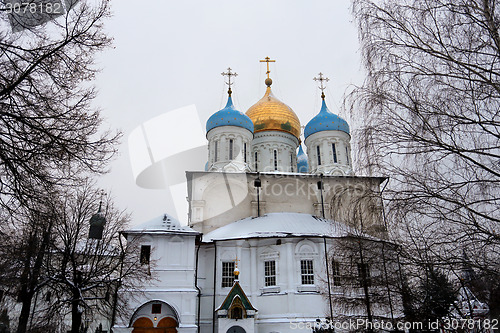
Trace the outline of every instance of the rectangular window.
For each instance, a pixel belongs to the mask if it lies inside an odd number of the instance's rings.
[[[255,152],[254,160],[255,166],[254,165],[255,171],[258,171],[258,152]]]
[[[276,285],[276,263],[273,259],[272,261],[265,261],[264,263],[265,273],[264,271],[265,282],[265,286],[267,287]]]
[[[277,170],[278,168],[277,152],[277,150],[274,150],[274,170]]]
[[[340,265],[340,263],[336,261],[332,261],[332,271],[333,285],[336,286],[340,286],[341,284]]]
[[[314,275],[313,264],[313,260],[301,260],[301,281],[302,285],[313,285],[314,283]]]
[[[320,150],[320,146],[317,146],[317,156],[318,166],[321,165],[321,159]]]
[[[244,143],[244,162],[247,163],[247,143]]]
[[[235,263],[233,262],[222,262],[222,287],[232,287],[234,282],[234,275]]]
[[[357,264],[358,272],[359,286],[362,287],[366,284],[369,288],[371,285],[371,281],[370,272],[368,264],[363,264],[359,263]]]
[[[233,139],[230,139],[229,142],[229,160],[232,160],[233,158]]]
[[[348,148],[347,147],[345,148],[346,152],[346,157],[347,165],[351,164],[350,163],[349,159]]]
[[[333,157],[334,163],[337,163],[337,157],[336,148],[336,144],[334,143],[332,143],[332,147]]]
[[[218,158],[218,141],[215,141],[214,146],[214,162],[217,162]]]
[[[141,246],[140,259],[140,263],[143,264],[149,264],[150,262],[151,245],[143,245]]]
[[[150,313],[155,314],[160,314],[161,312],[161,305],[163,304],[152,304],[152,312]]]

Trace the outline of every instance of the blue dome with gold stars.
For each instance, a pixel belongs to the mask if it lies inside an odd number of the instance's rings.
[[[322,101],[322,106],[320,111],[314,118],[309,121],[304,130],[304,134],[305,138],[315,133],[323,131],[334,130],[342,131],[350,135],[349,129],[349,125],[345,120],[329,111],[327,107],[324,98]]]
[[[297,156],[297,171],[300,173],[308,173],[309,169],[308,163],[308,159],[306,155],[303,150],[302,145],[301,146],[300,144],[299,149]]]
[[[226,106],[221,110],[215,113],[207,120],[206,127],[206,131],[207,133],[211,130],[217,127],[224,126],[236,126],[244,128],[248,130],[253,133],[254,131],[254,126],[252,120],[246,115],[242,112],[235,109],[233,105],[231,96],[229,96]]]

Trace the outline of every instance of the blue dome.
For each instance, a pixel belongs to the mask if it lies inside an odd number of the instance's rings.
[[[254,127],[252,120],[242,112],[235,109],[233,105],[231,96],[229,96],[226,106],[221,110],[215,113],[207,120],[206,127],[206,131],[207,133],[214,128],[222,126],[236,126],[244,128],[248,130],[253,133]]]
[[[299,146],[299,151],[297,155],[297,171],[301,173],[308,173],[309,169],[308,164],[308,159],[302,148],[302,145]]]
[[[333,130],[337,130],[342,131],[349,134],[349,126],[346,121],[337,115],[330,112],[327,107],[324,98],[322,101],[322,106],[320,112],[312,119],[308,123],[305,128],[304,133],[305,138],[317,132],[324,131]]]

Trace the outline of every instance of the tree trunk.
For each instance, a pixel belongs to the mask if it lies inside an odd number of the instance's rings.
[[[79,308],[80,296],[78,288],[74,288],[73,290],[72,311],[71,310],[72,318],[72,325],[71,332],[74,333],[79,333],[82,319],[82,314]]]
[[[28,293],[24,290],[23,289],[20,296],[22,304],[22,308],[19,316],[18,327],[16,332],[19,333],[24,333],[27,331],[27,327],[29,319],[32,301],[32,297],[33,297],[32,293]]]

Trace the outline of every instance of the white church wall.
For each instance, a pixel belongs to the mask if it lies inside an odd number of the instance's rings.
[[[188,172],[188,184],[190,188],[191,216],[197,219],[192,218],[190,224],[195,230],[206,233],[238,220],[251,216],[257,216],[257,190],[254,186],[254,181],[257,177],[256,173],[237,174],[225,173]],[[358,211],[363,211],[364,230],[380,236],[385,230],[381,213],[382,203],[380,198],[379,185],[385,178],[367,177],[326,176],[322,178],[323,186],[323,205],[326,217],[353,226],[353,206]],[[287,212],[304,213],[322,217],[321,192],[316,185],[321,179],[319,175],[285,174],[259,173],[262,186],[259,190],[260,214]]]
[[[254,138],[252,142],[252,163],[250,166],[252,171],[267,172],[297,172],[296,156],[299,143],[298,139],[290,133],[279,131],[262,131],[254,134]],[[274,150],[277,155],[276,166],[275,163]],[[257,165],[255,159],[255,152],[257,152]]]
[[[253,137],[253,133],[244,128],[236,126],[222,126],[211,129],[207,134],[207,138],[209,142],[208,149],[208,170],[213,171],[239,172],[250,171],[249,166],[251,150],[251,144]],[[232,152],[230,152],[231,149],[230,140],[232,140]],[[246,146],[246,157],[245,154],[245,144]]]
[[[139,252],[142,245],[151,245],[150,260],[150,265],[143,263],[142,268],[151,272],[152,279],[144,282],[144,286],[136,286],[142,292],[124,291],[131,294],[126,305],[129,310],[128,320],[122,319],[117,321],[116,332],[130,332],[129,325],[143,314],[137,311],[149,311],[141,307],[151,301],[155,300],[167,304],[175,310],[175,318],[179,324],[179,332],[196,332],[197,295],[198,293],[195,287],[195,242],[196,234],[190,233],[162,232],[152,232],[144,231],[144,233],[128,235],[127,241],[137,243]],[[154,322],[158,322],[162,319],[161,314],[156,314],[158,320],[154,321],[155,314],[150,312],[144,314]]]
[[[314,133],[305,139],[305,144],[307,148],[307,153],[310,173],[321,173],[329,175],[337,175],[342,176],[349,175],[353,175],[350,142],[350,135],[342,131],[322,131]],[[336,158],[336,162],[335,160],[333,152],[332,144],[335,144]],[[319,146],[321,166],[318,163],[318,145]]]
[[[222,262],[229,262],[238,259],[238,267],[240,271],[239,282],[253,306],[258,309],[255,319],[256,327],[255,332],[291,332],[291,322],[315,320],[319,316],[323,318],[326,316],[325,307],[325,300],[320,291],[320,281],[325,279],[323,242],[322,238],[264,238],[262,239],[234,240],[216,241],[217,251],[216,291],[215,304],[216,308],[221,305],[231,288],[221,286],[222,270]],[[204,244],[200,250],[200,269],[205,268],[205,273],[199,273],[199,286],[203,285],[201,301],[201,312],[202,332],[211,332],[211,321],[213,317],[213,284],[213,278],[205,279],[203,274],[213,276],[213,272],[210,268],[214,261],[213,244]],[[276,260],[276,284],[279,290],[265,292],[264,265],[265,260]],[[313,259],[315,283],[314,287],[301,285],[300,259]]]

